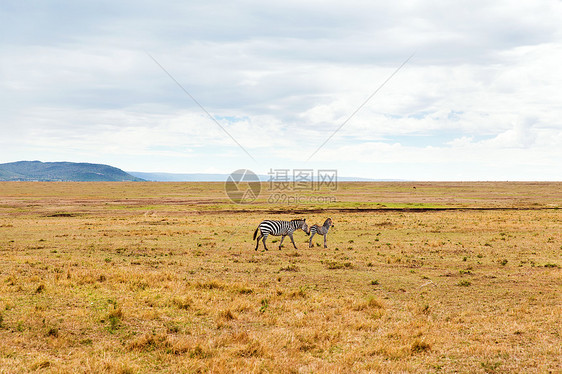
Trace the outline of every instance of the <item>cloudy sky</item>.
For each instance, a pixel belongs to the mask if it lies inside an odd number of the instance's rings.
[[[517,1],[279,1],[56,1],[2,1],[0,9],[0,163],[21,160],[62,161],[105,163],[130,171],[227,173],[243,167],[265,175],[271,169],[337,169],[340,176],[421,180],[562,180],[562,2],[557,0]],[[349,118],[413,53],[413,57],[353,116]],[[187,90],[219,123],[215,123],[183,90]]]

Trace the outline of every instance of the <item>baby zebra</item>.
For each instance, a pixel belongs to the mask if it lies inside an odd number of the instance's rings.
[[[321,226],[320,226],[316,224],[310,227],[309,235],[310,233],[309,247],[313,247],[312,240],[313,236],[317,233],[324,236],[324,248],[327,248],[327,242],[326,240],[328,231],[331,226],[334,226],[332,221],[331,218],[327,218],[323,225]]]
[[[253,239],[255,240],[259,229],[260,234],[257,238],[257,241],[255,250],[257,251],[259,245],[259,241],[263,238],[263,244],[266,251],[267,251],[266,240],[269,235],[278,236],[282,236],[279,246],[279,250],[281,250],[281,246],[285,236],[289,236],[293,244],[295,249],[297,249],[293,237],[293,232],[301,228],[308,236],[308,227],[304,219],[294,219],[290,221],[282,221],[266,220],[262,221],[254,232]]]

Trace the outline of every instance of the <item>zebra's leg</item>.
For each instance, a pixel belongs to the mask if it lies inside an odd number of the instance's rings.
[[[257,251],[258,250],[259,242],[263,236],[264,235],[260,233],[260,234],[257,238],[256,242],[256,246],[255,250]]]
[[[312,240],[312,239],[316,233],[317,232],[312,232],[310,236],[309,243],[309,248],[312,248],[313,247]]]
[[[289,236],[293,245],[295,249],[298,249],[295,243],[293,238],[293,234],[291,233],[290,232]]]
[[[282,235],[279,246],[279,250],[281,250],[282,244],[284,239],[286,235]]]
[[[327,248],[327,234],[324,234],[324,248]]]
[[[266,244],[266,240],[268,236],[268,234],[264,234],[263,237],[263,242],[265,250],[268,251]]]

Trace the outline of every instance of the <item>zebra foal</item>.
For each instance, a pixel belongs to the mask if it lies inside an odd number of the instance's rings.
[[[327,248],[327,234],[330,227],[334,226],[332,221],[331,218],[327,218],[323,225],[321,226],[320,226],[316,224],[310,227],[309,234],[310,234],[309,247],[313,247],[312,240],[313,236],[318,233],[319,234],[324,236],[324,248]]]
[[[295,249],[297,249],[293,237],[293,232],[301,228],[308,236],[308,227],[304,219],[294,219],[290,221],[285,221],[265,220],[261,222],[254,232],[253,238],[255,241],[257,235],[257,239],[255,251],[257,251],[260,241],[263,237],[263,244],[266,251],[267,251],[266,240],[269,235],[278,236],[282,236],[279,246],[279,250],[281,250],[281,246],[285,236],[289,236]],[[260,234],[258,237],[257,234],[260,230]]]

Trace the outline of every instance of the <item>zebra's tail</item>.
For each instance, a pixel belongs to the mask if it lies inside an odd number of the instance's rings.
[[[258,229],[259,231],[259,225],[257,229],[256,227],[256,229],[253,236],[253,240],[255,240],[257,235]]]

